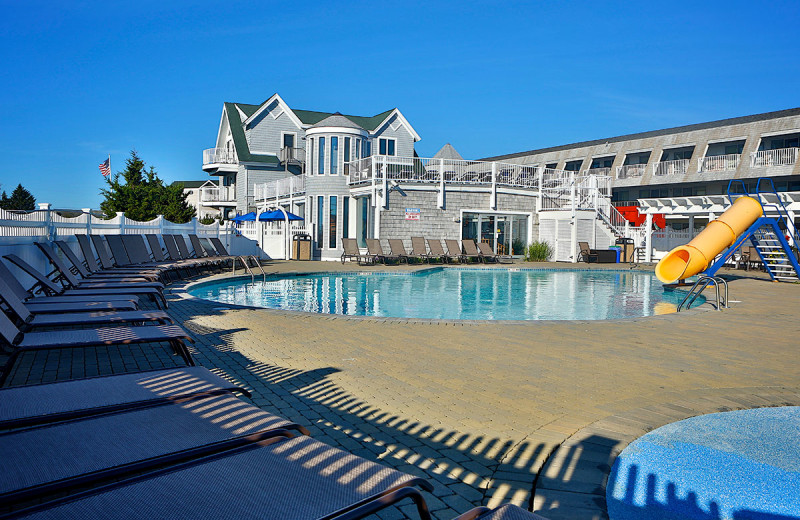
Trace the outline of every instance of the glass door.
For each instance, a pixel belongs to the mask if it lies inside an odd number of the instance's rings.
[[[496,247],[494,250],[497,255],[506,255],[510,254],[511,244],[511,216],[497,216],[496,233]]]
[[[496,231],[496,217],[493,215],[481,215],[479,220],[480,224],[480,242],[487,243],[495,251]]]

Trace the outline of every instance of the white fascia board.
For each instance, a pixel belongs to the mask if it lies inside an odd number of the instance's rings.
[[[367,137],[370,135],[365,130],[361,129],[346,127],[317,127],[306,130],[306,135],[309,136],[319,134],[349,134],[357,136]]]
[[[230,133],[230,122],[227,118],[227,110],[224,104],[218,128],[218,133],[216,141],[216,145],[215,147],[219,148],[220,138],[224,136],[222,136],[222,131],[223,123],[227,122],[229,129]]]
[[[273,101],[277,101],[281,107],[298,128],[302,128],[303,124],[291,109],[279,95],[280,94],[276,93],[268,99],[261,105],[257,111],[253,113],[250,117],[243,121],[243,125],[246,126],[258,117]]]
[[[372,133],[373,136],[377,134],[379,130],[383,128],[393,116],[397,115],[397,116],[400,121],[407,129],[412,136],[415,143],[422,139],[399,110],[395,108],[385,119],[384,121],[380,123]]]

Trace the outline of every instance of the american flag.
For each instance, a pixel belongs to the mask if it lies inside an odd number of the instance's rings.
[[[110,157],[98,166],[103,176],[106,177],[111,174],[110,173]]]

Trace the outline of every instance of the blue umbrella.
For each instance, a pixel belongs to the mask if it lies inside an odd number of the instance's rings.
[[[279,221],[285,221],[284,213],[279,210],[274,210],[267,212],[263,213],[259,216],[259,220],[268,222]],[[287,211],[286,215],[289,221],[299,221],[304,219],[292,213]]]
[[[255,212],[250,212],[244,215],[238,215],[235,217],[231,219],[231,221],[238,222],[251,221],[255,221],[256,216]]]

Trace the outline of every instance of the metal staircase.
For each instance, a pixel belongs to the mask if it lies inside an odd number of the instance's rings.
[[[800,277],[792,262],[785,248],[772,226],[764,225],[755,230],[751,237],[751,241],[754,245],[765,267],[773,279],[779,281],[798,281]]]

